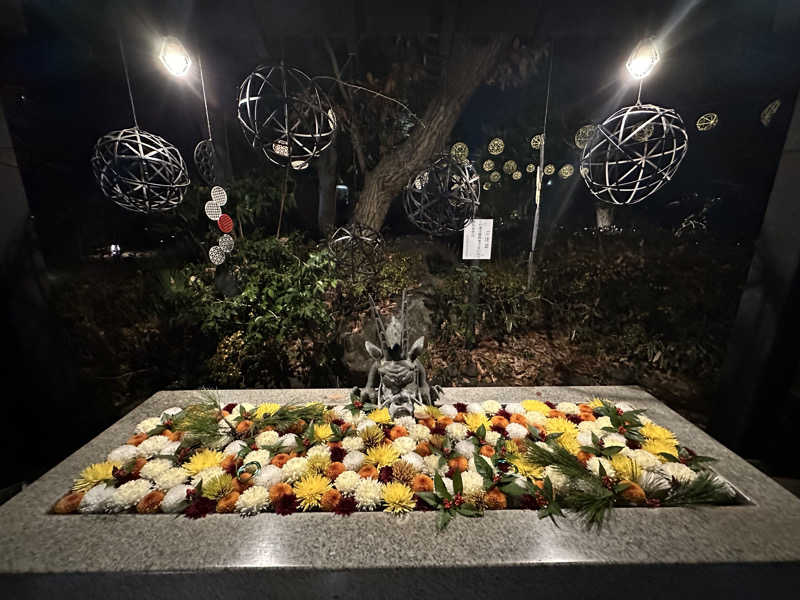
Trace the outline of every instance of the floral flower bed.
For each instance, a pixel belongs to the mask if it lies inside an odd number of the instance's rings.
[[[414,415],[392,419],[387,409],[363,403],[355,395],[348,405],[221,404],[212,392],[204,392],[198,402],[182,409],[176,406],[139,423],[126,443],[110,451],[105,461],[87,466],[53,508],[54,513],[174,513],[197,519],[213,512],[251,516],[265,511],[285,515],[301,511],[323,511],[346,515],[356,511],[382,511],[395,514],[436,510],[440,529],[456,516],[479,517],[487,510],[522,509],[538,510],[540,517],[564,516],[563,510],[575,511],[590,526],[601,524],[611,508],[622,505],[650,507],[732,503],[735,491],[705,467],[711,458],[699,456],[679,443],[674,434],[629,405],[596,398],[586,404],[552,403],[535,400],[504,404],[491,400],[482,403],[417,407]]]

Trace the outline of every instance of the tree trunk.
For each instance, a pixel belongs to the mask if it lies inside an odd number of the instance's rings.
[[[424,168],[435,154],[444,150],[444,145],[469,98],[477,88],[487,77],[511,39],[511,35],[496,35],[484,46],[475,46],[464,40],[455,41],[447,66],[442,88],[431,101],[422,118],[424,125],[418,124],[407,139],[392,151],[384,155],[374,169],[365,174],[364,185],[354,211],[354,221],[368,226],[377,231],[381,229],[392,200],[403,190],[410,178]]]

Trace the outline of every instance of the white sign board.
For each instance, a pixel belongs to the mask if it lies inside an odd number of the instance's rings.
[[[493,223],[493,219],[474,219],[464,228],[462,259],[467,260],[490,260],[491,256]]]

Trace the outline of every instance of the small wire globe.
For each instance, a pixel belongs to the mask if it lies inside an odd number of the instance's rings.
[[[479,177],[471,162],[463,163],[453,159],[450,155],[442,155],[429,167],[410,179],[404,197],[404,209],[410,221],[423,231],[435,236],[442,236],[460,232],[474,218],[479,202],[481,186]]]
[[[380,272],[385,261],[384,241],[380,234],[369,227],[361,224],[357,223],[338,228],[328,239],[328,247],[339,275],[351,281],[375,278]]]
[[[95,177],[104,195],[121,207],[132,212],[148,214],[166,212],[175,208],[182,202],[184,194],[190,183],[185,162],[177,148],[162,138],[138,128],[134,127],[110,132],[97,140],[90,163]]]
[[[282,65],[276,66],[260,66],[243,81],[240,87],[238,102],[238,120],[248,142],[254,149],[261,150],[270,161],[280,166],[305,163],[321,154],[333,141],[336,129],[336,119],[327,97],[307,75],[298,69]]]
[[[200,140],[195,147],[193,155],[195,165],[202,180],[208,185],[213,185],[216,181],[216,172],[215,151],[213,143],[210,139]]]
[[[682,118],[673,110],[649,104],[637,104],[619,110],[607,118],[596,130],[584,149],[580,167],[580,172],[590,191],[600,200],[617,205],[626,205],[638,203],[654,193],[673,177],[687,151],[688,137]]]

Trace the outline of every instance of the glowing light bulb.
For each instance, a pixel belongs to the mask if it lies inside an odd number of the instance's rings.
[[[164,66],[172,75],[181,77],[187,74],[192,62],[190,57],[180,41],[173,37],[167,37],[163,40],[159,56],[160,60]]]
[[[630,56],[626,64],[626,68],[633,78],[637,79],[641,79],[649,75],[660,59],[660,54],[653,38],[647,38],[638,44]]]

